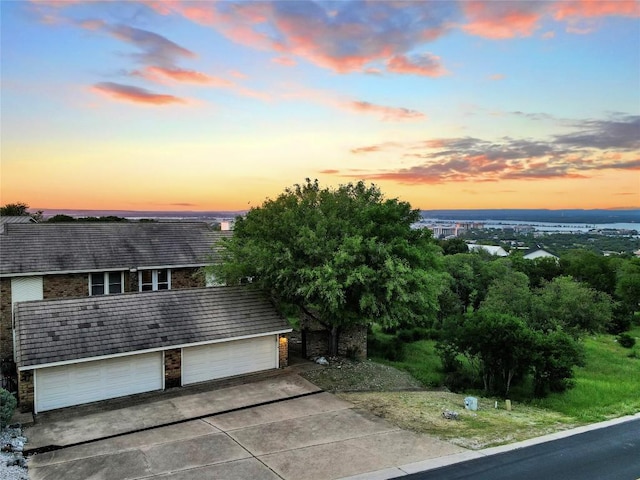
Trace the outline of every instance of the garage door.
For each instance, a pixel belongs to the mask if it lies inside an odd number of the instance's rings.
[[[277,336],[270,335],[268,336],[187,348],[183,349],[182,366],[182,381],[183,385],[265,370],[277,368]]]
[[[148,354],[143,354],[40,369],[36,370],[35,383],[36,411],[38,412],[112,398],[133,394],[162,389],[162,351]]]

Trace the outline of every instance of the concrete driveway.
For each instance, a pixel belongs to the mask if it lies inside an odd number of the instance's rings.
[[[64,447],[33,455],[28,461],[31,480],[140,479],[271,479],[312,480],[341,478],[380,470],[380,478],[391,476],[398,466],[433,458],[463,453],[464,449],[431,437],[401,430],[379,418],[355,409],[353,405],[319,389],[299,376],[290,374],[226,388],[191,393],[172,398],[157,395],[146,402],[103,411],[99,408],[87,409],[68,409],[39,416],[37,423],[26,432],[31,450],[52,445]]]

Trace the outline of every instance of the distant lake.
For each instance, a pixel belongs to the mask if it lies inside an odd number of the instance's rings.
[[[597,224],[575,223],[551,222],[534,222],[522,221],[500,220],[453,220],[431,219],[425,218],[422,223],[432,223],[445,225],[448,224],[453,224],[457,222],[483,223],[485,228],[503,229],[512,226],[532,226],[536,231],[565,233],[574,232],[587,232],[593,229],[633,230],[635,230],[640,233],[640,223],[601,223]]]

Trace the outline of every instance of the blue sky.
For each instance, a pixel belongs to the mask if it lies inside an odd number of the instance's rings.
[[[378,184],[386,195],[408,201],[416,208],[640,208],[640,3],[636,1],[416,1],[412,2],[204,1],[66,1],[2,1],[1,203],[23,201],[35,208],[74,208],[168,210],[246,209],[309,177],[329,186],[361,180]]]

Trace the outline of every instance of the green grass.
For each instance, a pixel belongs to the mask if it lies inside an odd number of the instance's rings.
[[[602,334],[585,338],[586,362],[584,367],[575,368],[574,387],[561,394],[551,394],[545,398],[526,401],[528,405],[552,411],[574,419],[576,423],[590,423],[640,412],[640,326],[636,326],[628,333],[638,341],[632,349],[624,348],[617,343],[615,336]],[[373,360],[408,372],[426,386],[431,387],[442,385],[444,375],[441,370],[441,361],[435,349],[435,342],[431,340],[423,340],[404,345],[404,358],[400,361],[391,361],[372,356]],[[391,341],[394,336],[385,334],[375,327],[373,335],[384,341]]]
[[[637,344],[631,350],[621,347],[612,335],[600,335],[587,337],[584,341],[586,352],[586,365],[575,370],[575,387],[561,394],[552,394],[543,399],[532,401],[534,405],[569,415],[583,422],[593,422],[640,412],[640,340],[640,326],[636,326],[628,333],[637,339]]]
[[[440,358],[435,350],[435,342],[431,340],[422,340],[405,345],[404,359],[401,361],[391,361],[383,359],[373,359],[376,361],[383,364],[389,365],[409,373],[427,387],[437,387],[442,385],[444,380]]]
[[[435,346],[436,342],[431,340],[420,340],[420,341],[409,343],[404,345],[404,355],[402,360],[396,361],[392,361],[378,356],[373,351],[372,359],[379,363],[391,366],[409,373],[427,387],[435,387],[443,385],[444,375],[442,372],[442,366],[440,358],[435,350]],[[382,342],[390,342],[394,339],[394,335],[390,335],[383,332],[378,326],[373,326],[373,335]]]

